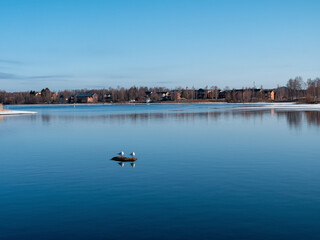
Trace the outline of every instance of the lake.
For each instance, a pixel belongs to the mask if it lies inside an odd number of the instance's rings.
[[[320,239],[320,159],[319,155],[320,129],[320,110],[297,108],[290,105],[253,104],[155,104],[151,105],[61,105],[9,106],[13,110],[36,111],[34,115],[0,117],[0,239],[175,239]],[[118,162],[109,160],[123,150],[127,156],[134,150],[138,159],[135,164]]]

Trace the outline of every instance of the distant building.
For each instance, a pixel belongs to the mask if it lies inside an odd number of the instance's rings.
[[[226,90],[222,91],[220,91],[218,95],[218,99],[225,99],[228,91]]]
[[[70,98],[72,97],[68,98],[70,97],[65,97],[64,95],[60,95],[59,99],[59,103],[62,104],[70,103],[74,103],[75,102],[70,102]],[[74,100],[74,97],[73,98]]]
[[[145,92],[146,98],[150,98],[152,93],[151,91],[147,91]]]
[[[171,94],[167,91],[161,91],[163,92],[158,92],[156,93],[160,96],[161,100],[161,101],[165,101],[170,100],[170,96],[168,95]]]
[[[104,94],[104,98],[106,102],[112,102],[112,95],[110,94]]]
[[[274,93],[275,91],[275,100],[278,101],[288,101],[288,91],[287,87],[283,86],[284,87],[279,87],[276,89],[275,89]]]
[[[81,93],[83,94],[79,94],[75,97],[77,98],[77,103],[94,103],[98,102],[98,95],[95,93]]]
[[[236,89],[220,91],[219,94],[218,99],[232,100],[230,99],[241,101],[245,99],[255,101],[261,100],[264,101],[274,101],[275,99],[275,91],[272,89],[260,89],[253,88],[249,89]]]
[[[3,109],[3,106],[1,102],[0,104],[0,111],[4,110]]]
[[[171,89],[170,94],[169,96],[171,101],[176,101],[181,99],[181,91],[179,90],[172,90]]]
[[[72,95],[68,97],[67,100],[68,103],[75,103],[75,96]]]
[[[261,89],[261,91],[264,95],[264,97],[265,99],[274,101],[275,99],[275,91],[271,89]]]
[[[212,92],[210,90],[199,88],[201,89],[196,90],[196,95],[197,99],[207,99],[209,94]]]
[[[61,104],[63,104],[65,101],[65,99],[63,95],[60,95],[59,102]]]

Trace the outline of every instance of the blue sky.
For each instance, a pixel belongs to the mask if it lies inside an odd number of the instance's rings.
[[[305,79],[320,76],[320,64],[318,60],[320,53],[319,39],[320,35],[320,1],[271,0],[251,1],[247,0],[237,1],[174,0],[124,1],[66,0],[60,1],[0,0],[0,89],[9,91],[28,90],[39,90],[45,87],[55,90],[85,88],[104,88],[120,86],[166,86],[172,88],[180,86],[199,87],[217,85],[222,88],[226,86],[238,88],[255,85],[269,88],[284,85],[290,77],[301,76]]]

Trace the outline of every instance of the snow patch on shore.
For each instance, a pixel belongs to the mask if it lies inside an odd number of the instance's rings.
[[[0,111],[0,115],[15,115],[30,114],[34,114],[38,112],[25,111],[21,111],[7,110],[2,110],[4,111]]]
[[[290,110],[299,110],[299,111],[303,110],[320,111],[320,104],[305,104],[287,103],[268,103],[261,106],[250,106],[240,107],[236,107],[236,109],[251,110],[258,110],[269,109]]]

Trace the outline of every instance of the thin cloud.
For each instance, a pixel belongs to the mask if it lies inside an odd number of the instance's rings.
[[[103,85],[102,85],[89,85],[85,87],[88,89],[103,89],[107,87]]]
[[[158,81],[154,83],[161,84],[173,83],[173,81]]]
[[[0,79],[8,79],[6,80],[10,79],[14,79],[18,78],[18,76],[14,74],[8,73],[0,72]]]
[[[44,81],[54,80],[55,81],[68,81],[64,78],[71,78],[73,76],[67,75],[44,75],[26,76],[22,76],[10,73],[0,72],[0,80],[12,80],[25,81],[29,79],[31,80]],[[64,79],[62,80],[63,77]]]
[[[39,75],[41,76],[36,76],[24,77],[27,79],[47,79],[62,78],[69,78],[73,76],[67,75],[41,75],[43,76]]]
[[[14,60],[0,59],[0,63],[7,64],[11,64],[18,65],[22,64],[22,62]]]
[[[107,78],[116,79],[125,79],[132,78],[132,76],[120,75],[115,74],[113,75],[107,75]]]

